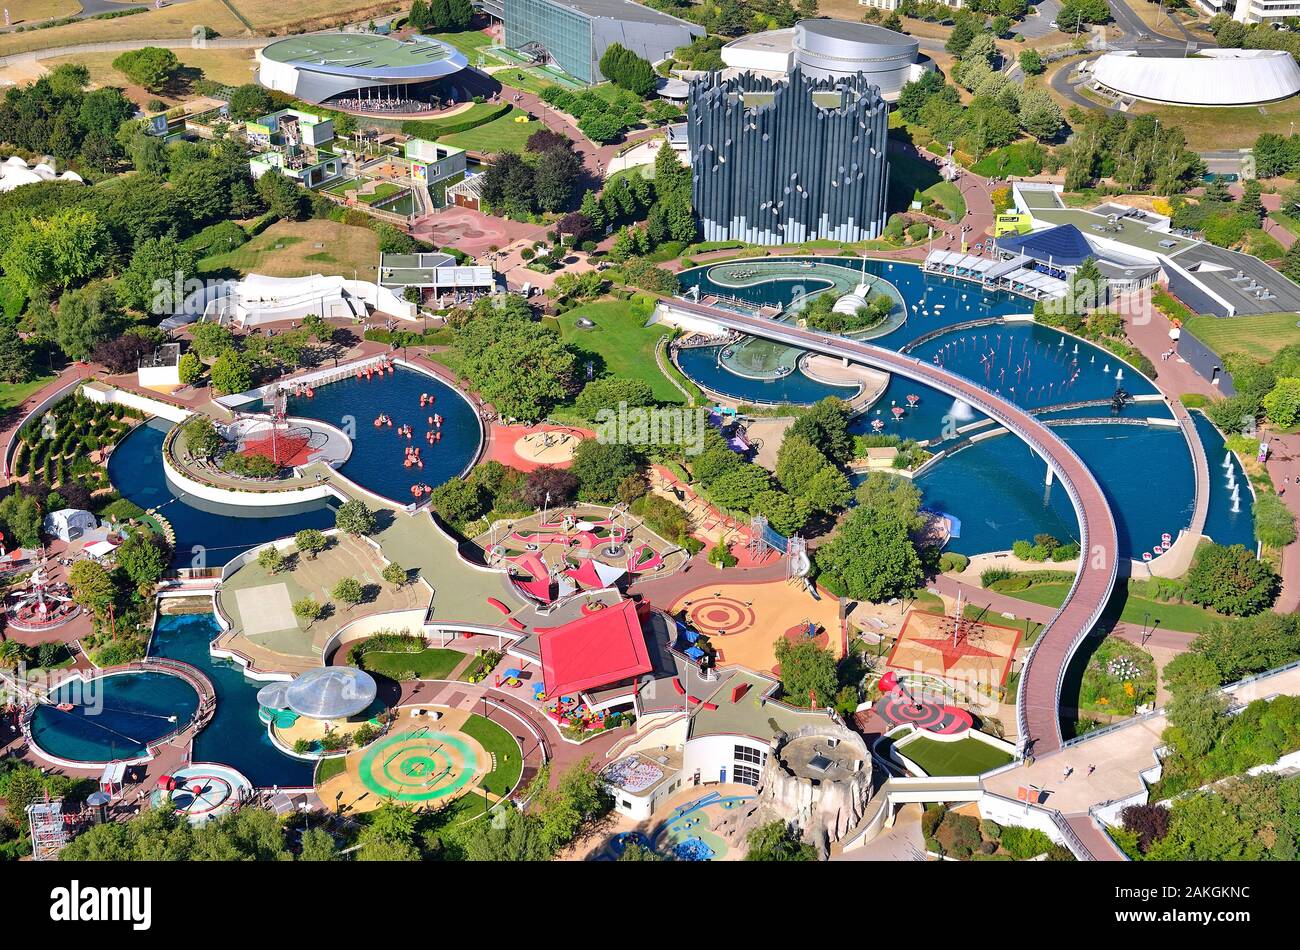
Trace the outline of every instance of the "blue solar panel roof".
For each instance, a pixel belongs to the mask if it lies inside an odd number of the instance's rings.
[[[1006,252],[1021,253],[1039,260],[1066,266],[1078,265],[1095,254],[1082,233],[1071,223],[1040,231],[1017,236],[1008,236],[997,239],[997,247]]]

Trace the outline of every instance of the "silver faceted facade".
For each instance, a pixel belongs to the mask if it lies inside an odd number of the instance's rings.
[[[693,173],[692,198],[705,241],[734,240],[769,246],[819,239],[853,242],[878,238],[885,225],[888,166],[885,155],[887,136],[887,106],[862,73],[836,79],[816,79],[797,68],[779,81],[745,72],[724,81],[717,72],[691,83],[688,102],[688,146]]]

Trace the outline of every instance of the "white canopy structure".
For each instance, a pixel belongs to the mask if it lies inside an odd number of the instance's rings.
[[[1300,67],[1289,52],[1281,50],[1249,49],[1208,49],[1186,57],[1140,55],[1132,50],[1108,52],[1097,59],[1091,69],[1095,83],[1118,94],[1148,101],[1193,106],[1244,106],[1283,99],[1300,92]]]
[[[329,318],[364,318],[370,310],[379,311],[402,319],[415,320],[416,307],[388,288],[369,281],[347,279],[340,276],[315,275],[285,278],[251,274],[241,280],[211,282],[185,299],[179,312],[159,325],[166,331],[201,319],[246,328],[276,321],[300,319],[310,314]]]
[[[85,553],[94,558],[101,558],[113,552],[119,546],[107,540],[99,540],[90,544],[85,547]]]
[[[25,185],[49,181],[60,181],[84,183],[82,177],[75,172],[67,171],[59,174],[52,165],[42,161],[31,167],[21,156],[14,155],[0,162],[0,193],[6,193]]]
[[[91,512],[81,509],[65,508],[51,512],[45,516],[42,527],[45,534],[66,542],[78,539],[87,532],[95,529],[99,524]]]

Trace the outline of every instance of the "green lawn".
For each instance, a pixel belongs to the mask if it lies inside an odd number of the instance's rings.
[[[966,212],[966,203],[958,187],[953,183],[941,181],[924,190],[924,195],[941,203],[950,214],[950,219],[959,222]]]
[[[318,762],[314,778],[314,784],[318,786],[323,784],[331,778],[345,771],[346,765],[346,755],[333,758],[323,759]]]
[[[522,770],[522,751],[513,736],[501,726],[479,715],[470,715],[459,730],[478,741],[490,755],[495,756],[495,766],[482,780],[481,787],[489,793],[499,796],[507,795],[518,781]]]
[[[973,166],[972,170],[978,175],[1004,177],[1008,175],[1023,176],[1034,174],[1030,159],[1036,147],[1033,143],[1013,143],[988,154]],[[1041,156],[1041,147],[1037,151]]]
[[[446,679],[452,671],[466,656],[463,652],[447,649],[429,648],[417,653],[368,651],[364,654],[363,665],[367,671],[376,672],[394,679],[401,679],[403,673],[414,672],[417,679]]]
[[[361,196],[361,200],[368,205],[375,205],[406,190],[399,186],[388,182],[381,182],[371,194]]]
[[[514,109],[497,119],[467,131],[441,137],[437,140],[442,144],[488,154],[504,151],[522,151],[529,136],[544,126],[536,120],[516,121],[521,117],[526,117],[527,113],[518,109]]]
[[[931,776],[956,776],[977,775],[1004,765],[1012,761],[1012,756],[979,740],[967,737],[955,742],[943,742],[923,736],[907,742],[898,751],[922,768]]]
[[[424,35],[451,45],[463,53],[470,59],[471,65],[475,63],[477,51],[493,45],[495,41],[485,33],[475,30],[467,30],[462,32],[448,33],[429,33]]]
[[[1221,615],[1193,604],[1163,602],[1136,596],[1120,585],[1113,596],[1125,598],[1119,619],[1129,623],[1154,625],[1158,628],[1199,634],[1213,621],[1224,619]],[[1023,591],[1003,592],[1008,596],[1038,604],[1055,607],[1059,607],[1070,587],[1067,583],[1047,583],[1034,585]]]
[[[1280,350],[1287,345],[1300,342],[1300,317],[1290,313],[1241,316],[1225,319],[1208,316],[1194,316],[1185,324],[1190,332],[1221,356],[1234,352],[1239,353],[1264,361],[1270,360]]]
[[[503,84],[527,92],[539,95],[547,88],[558,85],[555,81],[540,74],[538,70],[531,68],[510,68],[493,72],[491,77]]]
[[[656,398],[665,403],[683,403],[682,395],[658,368],[655,357],[656,341],[667,332],[662,326],[644,326],[651,309],[634,298],[628,301],[618,300],[588,304],[569,311],[556,318],[560,334],[564,341],[596,358],[598,372],[601,366],[612,375],[643,380],[649,384]],[[589,329],[577,328],[577,320],[584,317],[592,321],[596,327]],[[586,361],[580,356],[580,366]]]
[[[0,383],[0,410],[7,410],[19,406],[24,402],[34,393],[52,381],[55,377],[51,375],[45,375],[24,383]]]

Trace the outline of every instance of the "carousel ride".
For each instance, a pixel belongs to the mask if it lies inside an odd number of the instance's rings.
[[[80,614],[82,608],[73,601],[70,589],[66,583],[55,582],[44,568],[39,568],[32,575],[26,588],[11,593],[6,608],[9,626],[16,630],[26,632],[42,632],[62,626]]]

